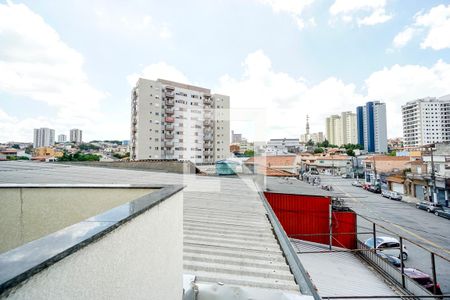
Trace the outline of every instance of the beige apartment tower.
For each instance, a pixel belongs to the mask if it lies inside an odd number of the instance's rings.
[[[214,94],[208,89],[161,79],[151,80],[140,78],[132,91],[131,100],[131,151],[130,156],[132,160],[157,159],[168,159],[189,160],[195,163],[213,163],[218,160],[229,158],[230,132],[230,120],[229,115],[230,101],[229,96]]]

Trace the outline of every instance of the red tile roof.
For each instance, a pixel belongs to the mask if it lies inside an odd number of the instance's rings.
[[[271,167],[290,166],[294,166],[296,161],[296,155],[284,155],[282,156],[261,156],[253,157],[249,159],[244,163],[249,164],[254,164],[266,166]]]

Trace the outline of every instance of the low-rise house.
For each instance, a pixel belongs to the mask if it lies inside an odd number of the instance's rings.
[[[432,152],[428,151],[423,154],[423,160],[425,164],[426,162],[428,172],[424,176],[427,181],[430,188],[428,194],[432,196],[433,192],[432,187],[435,187],[435,196],[433,196],[432,200],[439,203],[444,204],[447,206],[449,205],[450,189],[450,143],[441,143],[435,144]],[[434,170],[434,178],[432,174]]]
[[[250,169],[253,173],[257,173],[258,169],[257,167],[267,167],[274,170],[278,170],[288,172],[288,173],[298,175],[300,168],[300,160],[298,156],[294,155],[283,155],[279,156],[260,156],[252,157],[245,162],[245,166]]]
[[[309,167],[306,169],[315,169],[320,173],[336,175],[349,174],[352,172],[352,157],[345,155],[329,155],[325,156],[314,156],[314,159],[311,159],[305,164]]]
[[[399,156],[373,155],[363,160],[364,174],[365,182],[371,184],[377,184],[381,182],[381,177],[385,177],[385,175],[389,175],[393,173],[397,173],[402,171],[408,168],[411,158],[406,156],[398,157]]]

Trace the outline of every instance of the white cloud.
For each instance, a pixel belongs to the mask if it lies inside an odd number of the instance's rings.
[[[325,131],[325,118],[329,115],[349,110],[354,112],[356,107],[370,100],[380,100],[386,102],[388,113],[388,136],[393,137],[402,135],[401,113],[401,106],[408,101],[427,96],[441,96],[450,93],[450,64],[440,61],[430,67],[415,65],[396,65],[373,73],[368,77],[363,86],[359,90],[353,83],[346,83],[334,76],[312,85],[305,78],[293,78],[288,74],[273,70],[270,59],[260,50],[259,50],[248,55],[243,64],[242,76],[235,78],[228,75],[222,76],[216,90],[220,92],[231,96],[231,116],[233,124],[238,124],[236,116],[241,116],[240,111],[247,109],[261,109],[265,111],[266,127],[267,138],[276,137],[297,137],[304,132],[306,114],[310,115],[311,131]],[[239,128],[232,128],[247,134],[252,139],[251,132],[244,126]],[[248,115],[249,119],[253,119],[254,115]]]
[[[450,5],[446,6],[444,5],[440,5],[433,8],[426,14],[416,16],[416,26],[423,27],[428,30],[427,34],[421,45],[422,48],[431,48],[435,50],[439,50],[447,48],[450,48]]]
[[[387,22],[392,18],[392,15],[386,13],[386,0],[335,0],[335,2],[330,6],[329,11],[332,16],[336,17],[340,17],[341,20],[347,23],[355,20],[359,26],[370,26]]]
[[[405,65],[403,66],[397,65],[372,73],[365,82],[367,89],[367,99],[381,99],[387,103],[388,118],[388,125],[390,136],[402,136],[401,106],[407,102],[416,99],[429,96],[434,96],[438,97],[450,93],[450,64],[440,60],[430,67],[415,65]]]
[[[237,79],[226,75],[221,78],[217,91],[231,96],[231,114],[232,122],[239,118],[241,110],[250,109],[263,109],[266,113],[266,138],[275,137],[299,137],[304,130],[304,119],[307,113],[311,115],[311,127],[313,131],[323,130],[326,115],[333,111],[337,112],[348,109],[353,109],[357,102],[362,96],[356,94],[354,85],[345,83],[333,77],[327,79],[315,85],[308,84],[303,78],[293,78],[287,74],[273,70],[270,59],[261,50],[248,54],[243,65],[243,75]],[[246,132],[246,128],[239,128],[243,133],[251,136],[252,132]],[[252,114],[248,116],[249,120],[253,118]]]
[[[413,28],[409,27],[403,31],[397,34],[394,38],[393,42],[393,46],[396,48],[400,48],[405,46],[413,37],[416,32],[417,31]]]
[[[158,63],[149,65],[143,68],[143,70],[139,73],[134,73],[127,76],[127,81],[129,82],[130,86],[134,86],[139,78],[143,78],[148,79],[155,80],[159,78],[162,79],[166,79],[179,82],[185,83],[189,83],[189,81],[185,75],[175,67],[168,64],[164,62],[160,62]]]
[[[63,42],[56,31],[51,27],[38,15],[32,11],[24,4],[14,4],[9,2],[0,6],[0,41],[2,41],[0,49],[0,91],[13,95],[23,96],[40,102],[56,109],[57,113],[54,117],[55,123],[62,119],[67,126],[82,126],[101,116],[99,108],[101,100],[106,97],[105,93],[98,90],[89,83],[87,76],[83,69],[83,56]],[[17,121],[17,125],[29,125],[21,121]],[[40,126],[37,122],[34,126]],[[32,127],[27,129],[31,131]]]
[[[440,5],[430,9],[427,13],[420,12],[415,15],[413,24],[408,27],[405,31],[401,32],[395,37],[393,42],[394,46],[401,47],[406,45],[411,39],[413,33],[424,32],[425,36],[420,45],[422,49],[430,48],[436,50],[440,50],[450,48],[450,5]]]
[[[121,33],[129,37],[138,35],[142,38],[142,35],[158,36],[162,39],[170,39],[173,35],[169,25],[167,22],[162,23],[155,20],[149,15],[141,13],[139,10],[131,10],[129,5],[111,5],[103,6],[103,3],[93,3],[93,10],[96,18],[97,24],[101,29],[112,31],[115,33]]]
[[[256,1],[266,5],[269,5],[275,13],[285,13],[291,16],[297,26],[300,30],[304,28],[309,25],[311,27],[315,27],[316,24],[314,19],[312,18],[306,21],[302,17],[302,13],[303,15],[305,9],[312,4],[316,0],[256,0]]]

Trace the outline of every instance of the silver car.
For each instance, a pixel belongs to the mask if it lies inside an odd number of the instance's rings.
[[[402,200],[402,196],[398,193],[394,191],[384,190],[382,190],[381,195],[384,197],[395,200]]]

